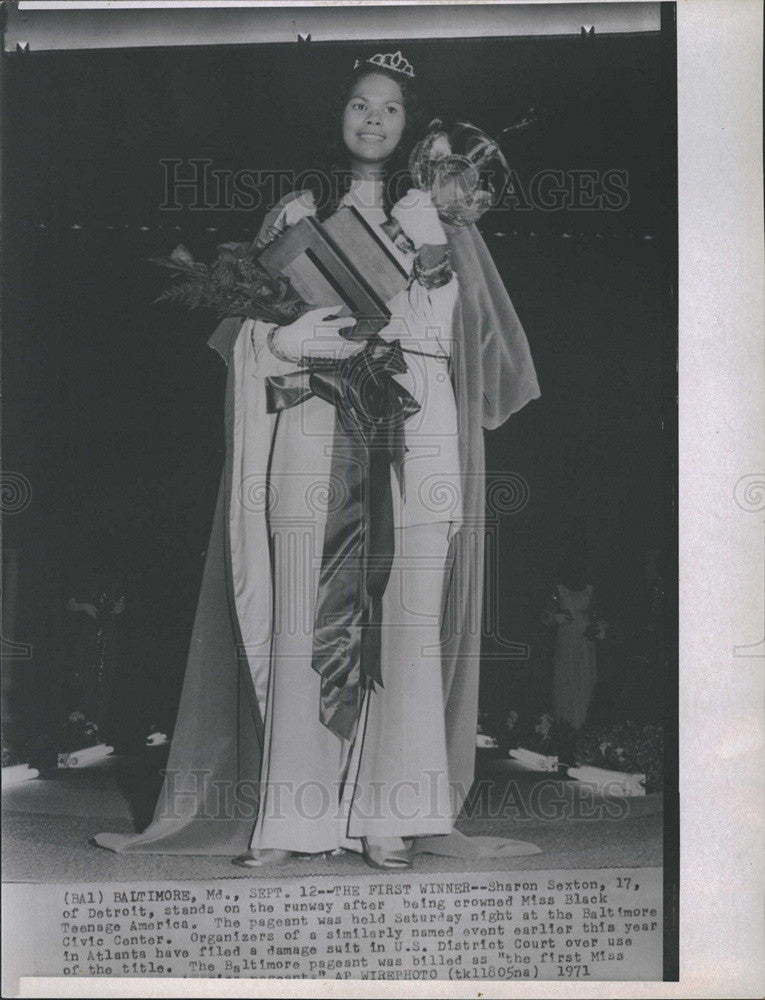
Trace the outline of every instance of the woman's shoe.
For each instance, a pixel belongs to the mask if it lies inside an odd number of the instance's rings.
[[[250,851],[235,858],[232,863],[238,867],[247,868],[254,868],[277,867],[286,864],[293,856],[293,852],[279,849],[261,849],[254,852]]]
[[[373,868],[389,870],[405,870],[413,868],[409,850],[400,838],[384,838],[379,841],[372,841],[363,837],[364,851],[363,855],[367,863]]]

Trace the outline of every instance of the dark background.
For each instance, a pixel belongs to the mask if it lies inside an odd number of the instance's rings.
[[[151,304],[167,279],[146,258],[167,253],[181,240],[202,257],[218,242],[255,235],[263,211],[163,211],[163,158],[209,157],[216,168],[276,170],[310,165],[337,82],[360,52],[356,43],[12,54],[4,56],[3,467],[27,478],[33,492],[30,506],[5,518],[3,546],[18,558],[18,597],[10,639],[31,644],[32,657],[12,663],[6,732],[11,740],[45,739],[70,706],[66,600],[113,571],[124,575],[129,596],[125,653],[114,681],[121,726],[141,738],[150,721],[169,729],[174,718],[222,460],[223,367],[205,344],[215,318]],[[671,577],[675,542],[675,129],[671,97],[676,69],[665,34],[375,43],[368,52],[402,47],[425,83],[428,113],[468,119],[496,137],[534,107],[538,121],[526,130],[504,132],[503,150],[525,184],[539,169],[628,171],[629,204],[621,211],[506,211],[487,214],[480,225],[527,331],[543,394],[487,439],[487,471],[524,477],[529,503],[494,524],[497,573],[487,590],[503,640],[529,644],[531,659],[513,660],[497,637],[487,639],[481,698],[495,726],[512,707],[547,708],[550,695],[551,641],[539,625],[540,610],[572,547],[582,547],[613,629],[601,652],[597,714],[661,719],[663,685],[674,685],[673,640],[651,600],[648,552],[660,550]]]

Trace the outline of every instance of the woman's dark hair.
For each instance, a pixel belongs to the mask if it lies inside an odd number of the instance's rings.
[[[350,157],[342,138],[342,124],[345,108],[353,90],[361,79],[372,74],[384,75],[395,81],[401,90],[404,104],[405,124],[401,138],[393,154],[386,164],[383,172],[384,190],[384,208],[387,213],[412,185],[408,169],[408,159],[413,146],[422,136],[422,114],[419,100],[413,80],[403,74],[364,61],[349,75],[330,110],[327,126],[331,137],[320,165],[305,172],[298,186],[312,191],[317,203],[319,220],[334,212],[351,182]]]

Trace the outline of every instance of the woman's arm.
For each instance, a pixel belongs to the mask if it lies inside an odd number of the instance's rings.
[[[407,294],[404,321],[408,325],[407,339],[412,338],[417,341],[414,348],[429,353],[436,353],[448,357],[452,357],[452,334],[454,310],[459,294],[459,285],[455,275],[451,274],[448,281],[444,284],[430,288],[417,279],[413,282]]]
[[[253,320],[250,335],[256,363],[264,376],[283,374],[304,365],[306,360],[315,357],[340,359],[355,353],[363,348],[363,342],[349,340],[341,336],[339,331],[353,326],[357,322],[354,317],[340,317],[336,315],[343,306],[331,306],[308,310],[292,323],[284,326]]]
[[[404,330],[404,336],[424,341],[420,350],[451,356],[453,314],[459,291],[457,280],[452,269],[447,236],[429,194],[417,189],[411,189],[391,210],[391,217],[396,220],[417,251],[413,266],[411,283],[403,318],[405,325],[416,327]]]
[[[301,190],[292,192],[280,200],[267,214],[262,222],[256,244],[261,248],[266,246],[287,228],[307,216],[315,215],[316,211],[315,199],[310,191]]]

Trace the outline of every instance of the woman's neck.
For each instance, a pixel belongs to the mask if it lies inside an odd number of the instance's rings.
[[[352,161],[351,167],[353,178],[351,185],[351,189],[363,190],[365,202],[371,199],[372,203],[367,207],[382,207],[384,200],[383,193],[384,189],[383,170],[377,165],[367,164],[356,161]]]

